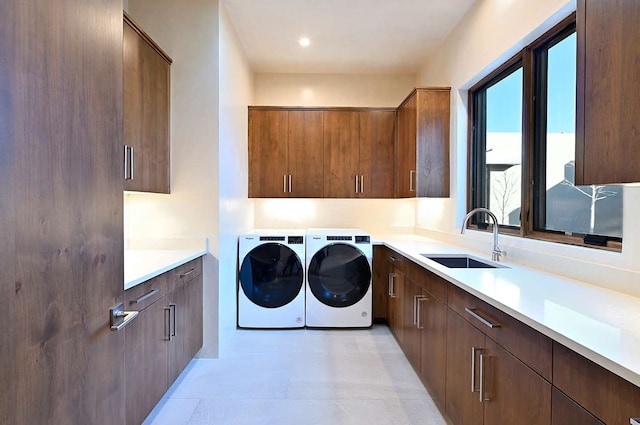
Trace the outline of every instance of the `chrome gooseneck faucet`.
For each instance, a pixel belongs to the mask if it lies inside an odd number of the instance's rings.
[[[503,252],[501,250],[498,244],[498,233],[499,227],[496,216],[487,208],[475,208],[468,212],[464,218],[461,229],[461,234],[464,234],[467,224],[469,220],[474,214],[479,213],[485,213],[491,217],[494,223],[493,230],[494,240],[491,259],[494,261],[500,261],[500,257]]]

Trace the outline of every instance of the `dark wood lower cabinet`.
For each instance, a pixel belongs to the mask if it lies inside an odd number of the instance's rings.
[[[405,354],[409,361],[417,371],[421,371],[421,344],[422,332],[418,324],[418,320],[417,316],[418,310],[418,299],[422,297],[422,289],[407,276],[404,276],[403,293],[403,327],[402,331],[403,335],[403,349]]]
[[[378,245],[373,247],[373,317],[374,323],[382,323],[386,322],[387,316],[388,278],[389,276],[389,268],[387,265],[387,247]]]
[[[126,376],[125,380],[126,404],[126,424],[131,425],[139,425],[162,397],[168,388],[168,383],[166,371],[168,359],[169,312],[160,300],[140,312],[137,318],[126,327],[125,345],[126,349],[125,358]]]
[[[389,273],[388,287],[387,310],[387,320],[391,330],[400,344],[402,345],[403,337],[403,303],[404,299],[403,295],[404,291],[404,274],[398,269],[392,266]]]
[[[483,425],[483,413],[484,407],[479,398],[479,373],[478,362],[479,352],[485,348],[485,335],[466,321],[455,312],[449,309],[447,315],[447,349],[446,384],[446,412],[453,424],[466,425]],[[471,355],[475,350],[475,356]]]
[[[591,414],[585,409],[556,388],[552,388],[552,416],[551,425],[604,425],[604,423]]]
[[[529,425],[549,425],[551,421],[551,384],[491,339],[486,337],[486,350],[479,355],[478,365],[479,371],[479,384],[484,400],[484,425],[496,425],[525,423]]]
[[[137,317],[125,329],[125,361],[126,425],[139,425],[147,416],[202,346],[203,340],[203,318],[202,275],[198,274],[188,281],[180,281],[181,275],[169,271],[147,282],[130,289],[125,296],[129,303],[142,297],[145,301],[152,298],[146,296],[156,290],[161,291],[163,280],[170,280],[164,288],[176,288],[167,294],[156,292],[157,300],[151,304],[133,303],[131,308],[135,309],[135,304],[144,306]],[[197,259],[195,270],[202,270],[201,259]]]
[[[437,405],[444,409],[445,405],[446,373],[447,353],[446,349],[447,311],[447,306],[428,292],[423,290],[423,294],[424,298],[420,302],[422,334],[421,337],[421,375]]]

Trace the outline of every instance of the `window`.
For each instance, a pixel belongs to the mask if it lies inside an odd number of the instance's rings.
[[[504,64],[470,90],[471,109],[469,207],[488,207],[496,216],[499,224],[505,232],[522,236],[574,244],[605,244],[613,249],[619,249],[622,239],[622,188],[615,186],[574,186],[575,150],[576,73],[576,35],[574,14]],[[487,217],[477,215],[473,224],[483,229],[488,226]]]

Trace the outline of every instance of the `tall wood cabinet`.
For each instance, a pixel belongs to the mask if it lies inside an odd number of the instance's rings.
[[[170,149],[169,140],[170,104],[170,66],[173,60],[124,12],[123,37],[124,89],[125,190],[164,193],[170,193]]]
[[[402,198],[413,197],[448,197],[450,190],[449,162],[450,88],[423,88],[419,87],[414,90],[399,107],[397,112],[396,197]]]
[[[576,185],[640,182],[640,151],[637,147],[640,143],[640,85],[636,83],[640,78],[640,46],[637,41],[640,37],[640,2],[633,0],[578,0],[576,20],[577,30],[577,79],[576,154]]]
[[[265,198],[310,197],[323,197],[323,111],[308,110],[302,111],[277,108],[257,108],[249,107],[249,197]]]
[[[110,332],[109,309],[123,301],[124,290],[122,164],[122,0],[54,0],[42,1],[2,0],[0,4],[0,318],[3,328],[0,337],[0,424],[59,424],[72,425],[124,423],[124,332]]]

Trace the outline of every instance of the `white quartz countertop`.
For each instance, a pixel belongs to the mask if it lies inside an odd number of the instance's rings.
[[[465,254],[486,261],[490,259],[490,245],[485,254],[467,251],[455,246],[423,237],[410,235],[375,238],[382,243],[445,279],[507,313],[524,323],[640,387],[640,299],[632,296],[533,269],[506,261],[499,262],[508,268],[484,269],[458,269],[448,268],[426,258],[420,254]]]
[[[206,254],[206,248],[195,248],[191,249],[135,249],[125,250],[124,269],[124,289],[127,290],[141,283],[201,256]]]

